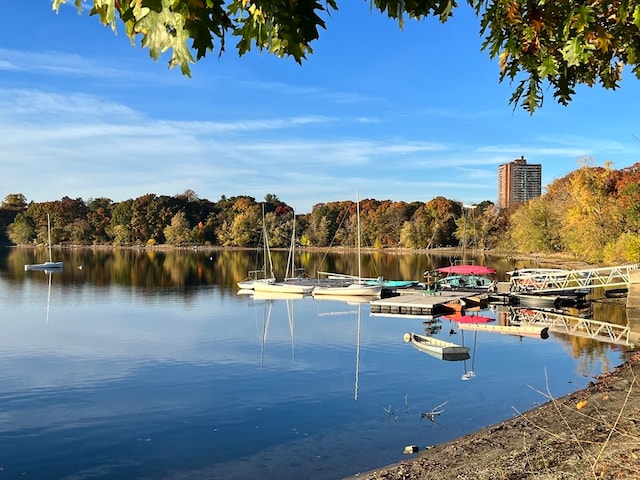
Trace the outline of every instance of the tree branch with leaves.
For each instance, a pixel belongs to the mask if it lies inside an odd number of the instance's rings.
[[[619,88],[625,66],[629,66],[636,77],[640,79],[640,5],[634,0],[467,0],[480,20],[481,49],[498,61],[500,83],[506,79],[515,87],[509,102],[516,108],[521,107],[532,113],[543,105],[545,91],[548,87],[559,104],[567,105],[573,99],[578,85],[593,86],[599,84],[606,89]],[[300,64],[313,52],[311,43],[319,39],[319,30],[328,28],[324,19],[339,8],[336,0],[163,0],[92,0],[91,15],[98,15],[101,22],[115,30],[119,18],[133,44],[138,39],[156,61],[165,51],[171,51],[169,67],[179,66],[184,75],[190,76],[190,66],[217,49],[220,56],[225,50],[227,36],[238,38],[235,48],[241,57],[254,48],[282,57],[291,57]],[[458,4],[455,0],[362,0],[370,2],[371,12],[377,11],[397,21],[401,29],[407,19],[421,20],[427,17],[437,17],[443,23],[453,16]],[[53,8],[56,12],[66,0],[53,0]],[[83,10],[83,0],[73,0],[79,11]]]

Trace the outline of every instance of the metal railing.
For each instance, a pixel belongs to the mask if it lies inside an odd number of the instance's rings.
[[[570,290],[589,289],[599,287],[629,287],[630,272],[640,268],[638,264],[608,267],[578,270],[555,271],[547,272],[543,271],[513,275],[510,279],[510,291],[535,293],[540,292],[558,292]]]
[[[629,326],[624,326],[590,319],[531,309],[513,309],[511,318],[516,322],[523,324],[530,325],[534,324],[548,326],[551,331],[576,336],[593,339],[598,341],[630,347],[635,346],[631,339],[631,334]]]

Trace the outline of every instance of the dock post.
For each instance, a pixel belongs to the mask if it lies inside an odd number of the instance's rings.
[[[629,285],[627,297],[626,311],[627,315],[627,321],[629,328],[631,342],[640,347],[640,270],[634,270],[629,272]]]
[[[631,270],[629,273],[629,283],[627,299],[627,303],[626,305],[628,309],[635,308],[640,308],[640,270]]]

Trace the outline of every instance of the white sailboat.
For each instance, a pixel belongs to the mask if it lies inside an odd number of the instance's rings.
[[[301,269],[296,268],[295,263],[295,244],[296,240],[295,231],[295,215],[294,213],[293,226],[289,255],[285,277],[283,282],[257,282],[253,284],[253,288],[256,292],[279,293],[308,295],[312,293],[314,286],[301,277],[298,273]]]
[[[349,285],[343,286],[316,286],[313,290],[312,294],[314,297],[318,295],[332,295],[361,296],[380,297],[382,290],[382,284],[373,284],[362,278],[361,265],[361,250],[360,225],[359,194],[357,200],[357,242],[358,274]]]
[[[48,246],[49,260],[41,264],[30,264],[25,265],[25,271],[42,270],[59,270],[63,269],[63,261],[54,262],[52,258],[51,233],[50,215],[47,213],[48,231]]]
[[[273,265],[270,252],[264,214],[264,204],[262,207],[262,237],[264,238],[263,247],[263,265],[261,269],[249,271],[248,276],[245,280],[236,283],[241,290],[254,290],[257,285],[262,285],[274,283],[276,279],[273,273]],[[267,260],[269,263],[269,273],[267,273]],[[260,273],[264,274],[264,278],[259,278]]]

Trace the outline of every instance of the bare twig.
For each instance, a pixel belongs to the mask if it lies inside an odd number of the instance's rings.
[[[610,429],[609,433],[598,454],[592,466],[592,470],[595,476],[595,468],[608,444],[613,434],[616,429],[622,415],[622,414],[626,407],[635,383],[638,381],[632,369],[630,368],[633,379],[629,388],[627,394],[618,414],[616,419],[613,425]]]

